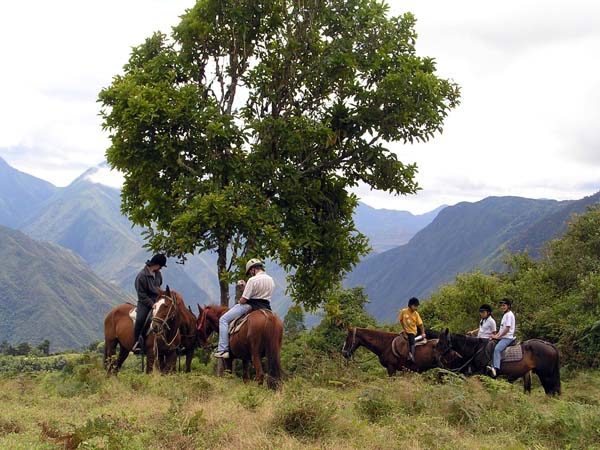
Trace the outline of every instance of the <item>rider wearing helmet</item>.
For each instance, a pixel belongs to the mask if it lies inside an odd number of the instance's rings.
[[[479,328],[472,330],[467,333],[469,335],[473,335],[477,334],[477,338],[483,338],[490,339],[496,332],[496,323],[492,315],[492,309],[490,305],[486,304],[482,304],[479,309],[480,319]]]
[[[493,356],[493,367],[488,366],[487,369],[492,377],[496,377],[497,372],[500,368],[501,362],[501,352],[515,340],[516,320],[513,312],[512,311],[512,300],[508,298],[504,298],[499,301],[500,307],[503,313],[504,313],[502,319],[499,332],[490,337],[498,341],[494,349]]]
[[[214,356],[218,358],[229,358],[229,323],[254,309],[258,309],[265,308],[270,310],[270,303],[273,293],[275,285],[273,279],[264,272],[264,264],[261,260],[254,258],[248,261],[246,265],[246,275],[250,276],[238,304],[235,305],[219,319],[219,344]]]
[[[421,335],[424,340],[426,336],[423,322],[417,310],[419,305],[419,300],[414,297],[408,300],[408,307],[401,310],[398,317],[399,321],[408,340],[409,344],[409,352],[408,359],[415,363],[415,351],[416,349],[415,340],[417,332],[417,327],[421,328]]]

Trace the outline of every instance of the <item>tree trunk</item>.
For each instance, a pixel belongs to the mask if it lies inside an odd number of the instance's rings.
[[[220,244],[218,248],[218,273],[220,292],[220,302],[221,306],[225,306],[229,307],[229,286],[227,280],[227,245]]]

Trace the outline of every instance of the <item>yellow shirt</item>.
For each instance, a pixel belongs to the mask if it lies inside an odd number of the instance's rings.
[[[408,308],[403,308],[399,314],[398,319],[402,326],[405,332],[409,334],[417,334],[417,326],[423,327],[423,322],[417,310],[413,312]]]

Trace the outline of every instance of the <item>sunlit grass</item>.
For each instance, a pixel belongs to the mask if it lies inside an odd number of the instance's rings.
[[[281,391],[273,392],[253,384],[245,385],[238,377],[214,377],[212,367],[196,363],[193,373],[167,376],[140,374],[137,359],[132,359],[118,377],[107,378],[97,356],[73,364],[59,372],[4,375],[0,380],[0,397],[3,407],[0,423],[0,449],[23,449],[103,448],[108,449],[388,449],[525,449],[600,448],[600,416],[596,408],[600,402],[600,373],[591,371],[566,374],[562,398],[547,397],[538,384],[531,395],[522,394],[522,385],[481,377],[451,377],[441,384],[435,372],[422,375],[404,374],[392,379],[367,373],[362,377],[349,365],[346,370],[356,378],[341,381],[337,366],[320,369],[318,378],[296,376],[286,381]]]

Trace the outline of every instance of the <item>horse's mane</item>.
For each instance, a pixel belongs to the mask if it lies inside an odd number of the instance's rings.
[[[204,307],[210,311],[214,311],[217,315],[229,309],[229,307],[215,304],[211,304]]]
[[[352,327],[354,328],[365,331],[372,332],[379,335],[389,337],[394,337],[398,336],[399,333],[395,333],[382,330],[368,328],[358,327]]]

